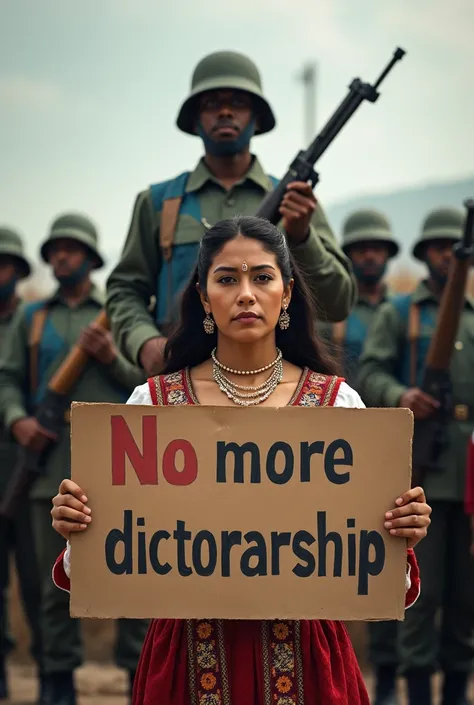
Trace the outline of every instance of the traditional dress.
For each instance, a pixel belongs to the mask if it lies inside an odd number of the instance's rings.
[[[136,675],[133,698],[134,705],[369,705],[369,699],[350,639],[343,623],[335,621],[247,620],[188,620],[156,619],[151,622]],[[359,395],[340,378],[321,375],[305,369],[289,405],[364,407]],[[148,384],[137,388],[127,402],[133,404],[176,405],[198,404],[188,370],[149,379]],[[408,550],[406,607],[411,606],[417,599],[420,587],[417,564],[412,550]],[[53,578],[58,587],[69,591],[70,546],[54,565]]]

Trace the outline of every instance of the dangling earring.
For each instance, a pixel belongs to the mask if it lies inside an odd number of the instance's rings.
[[[208,312],[205,317],[203,321],[203,326],[206,334],[211,335],[214,333],[215,329],[215,323],[209,312]]]
[[[284,306],[282,313],[280,315],[279,319],[279,323],[280,329],[285,330],[289,328],[290,322],[290,317],[287,311],[287,306]]]

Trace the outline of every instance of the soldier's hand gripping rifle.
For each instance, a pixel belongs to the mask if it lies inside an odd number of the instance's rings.
[[[390,62],[373,85],[362,82],[359,78],[355,78],[350,85],[348,94],[307,149],[299,152],[291,164],[287,172],[275,189],[268,194],[262,202],[255,216],[267,219],[275,225],[282,219],[279,212],[280,206],[289,184],[296,181],[311,182],[313,190],[319,180],[319,175],[314,169],[314,165],[364,100],[375,102],[379,96],[377,89],[396,62],[400,60],[405,54],[404,50],[397,48]]]
[[[415,421],[412,461],[413,467],[413,485],[423,484],[426,473],[437,469],[440,455],[447,445],[447,428],[453,413],[452,386],[449,370],[459,324],[464,306],[466,285],[470,266],[473,262],[474,250],[473,240],[474,236],[474,199],[466,200],[467,215],[462,239],[453,246],[453,253],[447,282],[444,288],[440,303],[434,334],[431,340],[427,355],[421,388],[425,392],[436,399],[440,405],[435,414],[424,420]]]
[[[40,426],[55,436],[59,434],[64,424],[64,418],[69,406],[69,392],[80,377],[90,357],[79,345],[75,345],[71,350],[48,384],[47,390],[34,415]],[[55,443],[52,439],[45,449],[39,453],[18,445],[18,460],[10,481],[7,486],[0,505],[0,515],[11,518],[16,514],[21,502],[27,498],[31,488],[35,482],[43,473],[49,452]],[[101,311],[93,323],[108,330],[109,324],[105,311]]]

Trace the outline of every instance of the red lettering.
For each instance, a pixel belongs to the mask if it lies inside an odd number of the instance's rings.
[[[182,439],[177,439],[170,442],[166,448],[163,455],[163,476],[169,484],[182,486],[190,484],[195,481],[198,471],[198,464],[196,452],[190,442]],[[175,461],[178,451],[182,451],[184,458],[184,466],[182,471],[177,471]]]
[[[126,485],[125,475],[126,459],[128,458],[138,478],[141,485],[158,485],[157,439],[156,422],[156,416],[142,416],[142,453],[139,449],[131,432],[123,416],[111,416],[112,485]]]

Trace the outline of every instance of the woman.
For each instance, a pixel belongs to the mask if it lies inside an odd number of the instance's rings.
[[[203,236],[194,277],[183,294],[180,325],[166,344],[164,373],[136,389],[128,401],[132,404],[265,405],[279,407],[287,405],[364,407],[359,395],[334,373],[335,367],[315,337],[310,295],[291,257],[283,235],[270,223],[254,218],[237,218],[219,223]],[[276,620],[272,622],[220,620],[157,620],[151,623],[136,676],[133,700],[136,705],[310,705],[367,705],[369,700],[347,632],[341,622]],[[387,516],[386,530],[408,542],[407,607],[414,602],[419,592],[419,578],[412,547],[426,534],[431,510],[420,487],[406,492]],[[67,539],[71,531],[84,531],[92,519],[83,491],[69,480],[64,480],[53,502],[53,527]],[[54,571],[55,584],[69,590],[69,548],[57,561]]]

